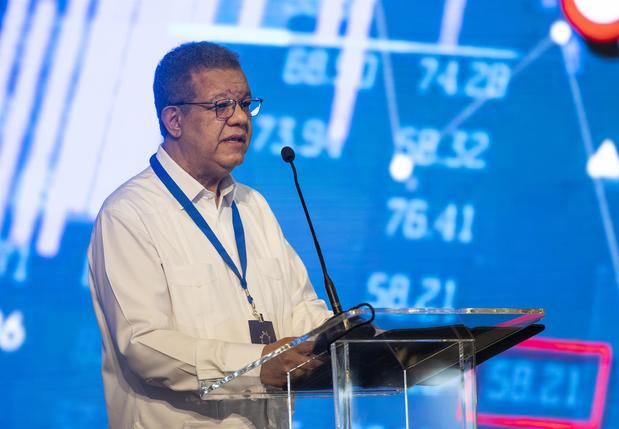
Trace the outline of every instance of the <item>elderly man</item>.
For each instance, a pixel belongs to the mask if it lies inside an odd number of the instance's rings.
[[[90,287],[103,342],[103,375],[109,423],[112,428],[278,427],[280,416],[273,401],[232,400],[228,401],[199,401],[196,395],[200,380],[217,378],[239,368],[314,327],[330,316],[324,302],[317,298],[301,260],[287,242],[265,199],[256,191],[233,180],[229,173],[243,162],[252,134],[252,117],[259,113],[262,100],[253,96],[235,53],[209,42],[182,44],[165,55],[156,69],[154,83],[155,104],[164,141],[146,169],[117,189],[105,202],[97,218],[89,247]],[[260,368],[260,378],[264,384],[283,385],[287,369],[305,360],[309,350],[291,350]]]

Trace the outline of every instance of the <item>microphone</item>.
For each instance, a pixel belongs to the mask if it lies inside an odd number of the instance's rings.
[[[294,160],[296,155],[294,151],[291,147],[288,146],[284,146],[281,151],[281,155],[283,160],[287,163],[292,163]],[[293,168],[294,170],[294,165]]]
[[[334,315],[335,317],[343,312],[334,284],[328,274],[322,251],[315,233],[313,225],[299,184],[298,179],[297,172],[294,164],[295,154],[294,150],[288,146],[282,148],[281,153],[282,159],[291,166],[293,173],[294,181],[310,230],[319,259],[323,274],[325,287]]]

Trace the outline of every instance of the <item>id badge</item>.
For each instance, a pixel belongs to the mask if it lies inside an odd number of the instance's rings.
[[[275,334],[272,321],[266,321],[262,322],[257,320],[248,320],[251,339],[252,344],[269,344],[274,342],[277,340]]]

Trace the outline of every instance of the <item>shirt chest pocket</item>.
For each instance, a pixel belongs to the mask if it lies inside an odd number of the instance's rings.
[[[283,277],[280,265],[278,260],[273,258],[258,258],[256,262],[257,267],[260,274],[270,281],[274,281],[281,282]]]
[[[264,313],[265,318],[276,322],[276,329],[278,324],[285,323],[284,319],[284,315],[291,310],[291,303],[289,293],[285,284],[280,263],[277,259],[271,258],[260,258],[256,260],[256,275],[261,286],[259,290],[254,293],[257,303],[258,311]]]
[[[214,297],[213,291],[217,283],[217,278],[215,270],[211,263],[194,263],[192,264],[172,265],[165,267],[173,314],[177,325],[180,330],[192,335],[203,337],[208,334],[208,322],[206,318],[210,311]]]
[[[216,279],[215,271],[211,263],[194,263],[193,264],[171,265],[166,268],[166,273],[169,284],[176,287],[192,287],[197,288],[206,287],[214,283]]]

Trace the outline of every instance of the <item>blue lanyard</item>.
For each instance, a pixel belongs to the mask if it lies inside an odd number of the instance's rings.
[[[247,285],[246,276],[247,262],[245,236],[243,226],[239,212],[235,202],[233,201],[231,206],[232,210],[233,226],[238,254],[241,266],[241,273],[213,231],[192,202],[183,192],[170,176],[154,154],[150,159],[150,165],[156,174],[172,195],[181,205],[197,226],[205,235],[224,261],[240,281],[240,284],[252,309],[252,313],[258,320],[263,321],[262,315],[257,312],[253,298],[250,294]]]

